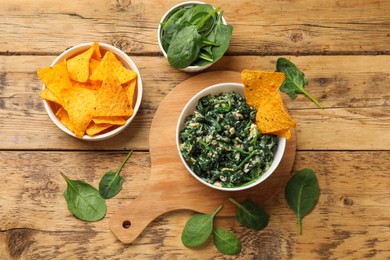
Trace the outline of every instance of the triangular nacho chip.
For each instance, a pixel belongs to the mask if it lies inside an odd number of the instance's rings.
[[[137,74],[133,71],[126,68],[123,65],[116,57],[112,52],[108,51],[105,54],[98,67],[95,69],[90,77],[91,80],[98,80],[103,81],[105,77],[107,74],[111,74],[115,76],[121,85],[122,84],[126,83],[136,78]]]
[[[70,78],[73,80],[80,82],[85,82],[88,80],[89,76],[89,70],[90,72],[89,66],[91,57],[95,50],[95,48],[93,44],[88,50],[72,58],[67,61],[67,66]]]
[[[296,126],[296,124],[285,109],[283,102],[278,90],[281,85],[284,81],[285,77],[284,73],[276,72],[268,72],[244,70],[241,75],[244,86],[245,95],[247,104],[257,109],[256,118],[256,124],[262,134],[273,134],[284,137],[288,140],[291,136],[290,129]]]
[[[133,114],[133,110],[129,103],[127,95],[124,90],[124,89],[120,84],[116,78],[109,74],[108,74],[103,81],[101,87],[98,91],[96,98],[96,102],[97,106],[94,112],[94,116],[130,116]]]

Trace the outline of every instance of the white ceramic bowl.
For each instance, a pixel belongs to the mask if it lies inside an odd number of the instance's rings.
[[[116,127],[109,131],[104,133],[93,136],[84,135],[80,140],[91,141],[95,141],[104,140],[112,137],[118,134],[124,130],[129,125],[136,115],[139,109],[141,103],[143,90],[141,76],[136,65],[128,55],[119,49],[111,45],[99,42],[99,47],[102,52],[109,51],[113,52],[116,56],[123,64],[127,68],[132,70],[137,73],[136,97],[133,109],[134,109],[133,115],[128,119],[124,125]],[[93,43],[93,42],[80,44],[68,49],[61,54],[54,60],[50,66],[54,66],[62,61],[82,52],[88,50]],[[53,104],[49,101],[44,100],[44,106],[49,116],[54,123],[62,130],[66,133],[76,138],[76,135],[62,124],[56,116],[53,110]],[[45,88],[45,85],[42,86]]]
[[[162,38],[162,30],[161,23],[164,22],[167,17],[169,17],[170,13],[171,13],[179,8],[189,8],[197,4],[205,4],[205,2],[197,1],[187,1],[178,4],[174,6],[165,13],[160,21],[158,28],[157,35],[159,47],[160,47],[161,51],[165,57],[166,58],[167,58],[167,54],[164,49],[162,45],[161,36]],[[199,72],[204,70],[214,64],[215,63],[211,63],[203,66],[189,66],[179,70],[186,72]],[[227,24],[226,20],[222,16],[222,21],[225,25]]]
[[[251,188],[259,184],[269,177],[275,170],[281,161],[285,150],[286,143],[286,139],[283,137],[279,137],[277,146],[276,150],[274,154],[274,159],[271,165],[267,171],[262,174],[258,180],[249,184],[238,187],[230,188],[216,186],[207,182],[194,173],[190,168],[182,155],[180,150],[181,142],[179,137],[180,131],[184,128],[184,124],[186,119],[189,115],[193,115],[196,107],[200,98],[209,95],[207,94],[216,95],[222,93],[235,92],[241,94],[244,98],[244,88],[242,84],[236,83],[223,83],[219,84],[213,85],[202,90],[192,97],[188,102],[183,109],[181,113],[177,124],[176,133],[176,143],[179,154],[182,162],[190,173],[195,178],[202,183],[214,189],[222,190],[227,191],[237,191]]]

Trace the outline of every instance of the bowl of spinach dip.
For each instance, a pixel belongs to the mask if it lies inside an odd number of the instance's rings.
[[[236,191],[250,188],[262,182],[274,172],[283,157],[286,142],[285,138],[267,134],[261,134],[256,124],[256,109],[248,106],[245,100],[243,85],[238,83],[222,83],[205,88],[190,99],[182,111],[179,118],[176,131],[176,142],[180,157],[187,170],[198,180],[208,186],[219,190]]]

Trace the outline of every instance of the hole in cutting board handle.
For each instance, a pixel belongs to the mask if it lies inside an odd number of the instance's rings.
[[[122,227],[125,229],[129,229],[131,225],[131,222],[128,220],[124,220],[122,224]]]

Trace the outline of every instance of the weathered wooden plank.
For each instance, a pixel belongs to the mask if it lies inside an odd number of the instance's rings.
[[[125,205],[140,194],[149,176],[149,153],[135,153],[125,166],[122,173],[126,180],[123,190],[118,196],[107,201],[108,214],[102,221],[91,223],[82,222],[71,216],[67,209],[62,193],[66,186],[58,172],[63,171],[73,178],[83,179],[96,186],[101,175],[108,169],[114,169],[127,153],[95,152],[0,152],[0,162],[3,167],[3,180],[0,185],[0,258],[9,259],[13,256],[23,259],[52,258],[125,258],[151,258],[179,259],[183,257],[198,258],[206,258],[221,257],[210,241],[203,247],[193,250],[187,249],[181,244],[180,237],[181,230],[192,213],[187,211],[179,211],[163,215],[149,225],[132,245],[122,245],[110,232],[108,226],[109,219],[118,207]],[[318,176],[321,192],[317,206],[303,221],[303,236],[298,235],[295,217],[284,201],[283,185],[276,191],[273,199],[263,205],[270,217],[269,226],[260,232],[251,231],[242,227],[232,218],[217,218],[216,225],[231,230],[240,237],[243,247],[240,257],[258,259],[338,259],[345,258],[360,259],[369,258],[386,259],[390,256],[389,241],[390,231],[389,227],[390,169],[389,152],[320,152],[306,151],[297,153],[293,172],[311,166]]]
[[[298,150],[372,150],[376,149],[388,150],[390,146],[389,130],[390,126],[389,114],[390,94],[388,86],[390,79],[389,64],[389,56],[304,56],[302,57],[290,57],[306,74],[310,84],[306,88],[323,103],[326,109],[320,110],[308,99],[301,95],[293,101],[283,92],[284,102],[297,122]],[[148,134],[153,116],[160,103],[167,93],[179,83],[193,75],[176,70],[170,67],[162,57],[132,57],[139,66],[143,81],[144,93],[141,109],[130,127],[119,135],[110,140],[98,142],[82,142],[71,137],[64,133],[54,125],[46,114],[39,96],[41,84],[36,75],[36,70],[51,63],[54,57],[30,56],[0,56],[0,149],[80,149],[84,150],[105,149],[133,149],[148,150]],[[209,70],[228,70],[241,71],[246,68],[273,71],[277,57],[254,57],[244,56],[242,57],[226,57]],[[334,125],[338,125],[338,133],[334,133]]]
[[[389,21],[390,2],[369,0],[349,1],[312,1],[308,0],[292,1],[275,1],[271,0],[259,1],[218,1],[210,0],[209,3],[215,6],[221,6],[228,22],[235,27],[228,54],[257,54],[268,55],[272,53],[304,54],[361,53],[389,53],[388,45],[390,32]],[[54,4],[47,0],[29,1],[1,1],[0,8],[2,15],[0,22],[0,32],[2,36],[0,43],[0,53],[57,53],[61,50],[83,42],[100,41],[112,44],[134,54],[160,54],[157,42],[157,26],[164,13],[178,2],[173,0],[165,1],[124,0],[110,1],[101,0],[93,1],[68,1]]]

